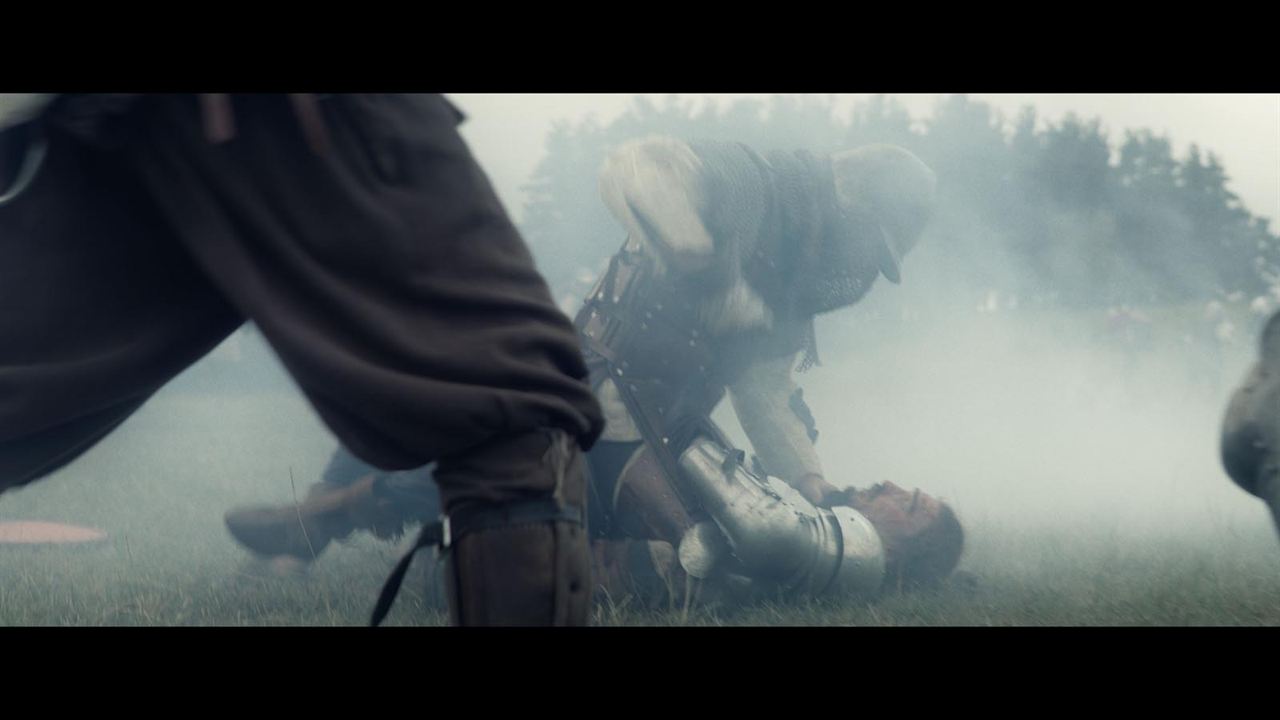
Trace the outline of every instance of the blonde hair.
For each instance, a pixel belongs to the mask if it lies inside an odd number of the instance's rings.
[[[707,202],[701,174],[702,162],[686,143],[665,136],[650,136],[623,143],[605,158],[599,176],[599,188],[606,207],[633,239],[665,248],[674,256],[709,257],[714,251],[714,241],[702,221],[701,213]]]

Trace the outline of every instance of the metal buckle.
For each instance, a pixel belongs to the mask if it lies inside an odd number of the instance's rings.
[[[437,546],[437,556],[450,548],[452,543],[451,523],[448,515],[441,515],[442,535],[441,543]]]

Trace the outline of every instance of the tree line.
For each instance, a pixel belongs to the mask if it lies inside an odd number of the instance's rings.
[[[939,99],[928,117],[914,118],[892,97],[876,96],[841,114],[831,97],[786,96],[721,103],[668,98],[658,103],[638,96],[621,116],[605,124],[593,117],[554,125],[546,140],[545,152],[529,183],[521,228],[558,296],[568,305],[581,298],[604,262],[623,241],[622,232],[606,213],[596,189],[597,172],[608,150],[629,139],[657,133],[693,140],[711,138],[744,142],[759,150],[802,148],[822,153],[869,143],[894,143],[914,151],[939,174],[939,209],[926,238],[939,265],[974,288],[991,289],[1044,304],[1080,307],[1184,303],[1239,293],[1251,297],[1280,292],[1280,239],[1230,191],[1230,176],[1218,156],[1193,145],[1179,157],[1169,138],[1144,129],[1128,130],[1113,139],[1099,120],[1069,115],[1057,123],[1043,122],[1030,106],[1011,119],[986,104],[959,94]]]

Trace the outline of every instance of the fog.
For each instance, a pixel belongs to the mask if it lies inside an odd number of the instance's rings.
[[[911,303],[874,302],[827,320],[819,327],[833,351],[824,353],[824,364],[800,379],[820,426],[819,452],[836,483],[860,485],[886,480],[946,497],[975,530],[986,523],[1093,528],[1100,524],[1139,532],[1188,528],[1218,529],[1234,524],[1256,528],[1270,524],[1262,505],[1236,488],[1224,475],[1217,456],[1218,430],[1228,392],[1252,358],[1252,343],[1223,347],[1149,339],[1149,346],[1108,336],[1106,317],[957,304],[907,285],[923,278],[918,273],[901,287],[881,286],[876,292],[912,297]]]
[[[1106,128],[1116,136],[1125,128],[1147,128],[1172,137],[1180,153],[1194,141],[1219,153],[1232,174],[1234,189],[1256,213],[1276,220],[1280,215],[1280,94],[993,94],[974,93],[969,97],[990,104],[1012,119],[1025,106],[1035,106],[1044,122],[1057,122],[1069,113],[1102,119]],[[544,151],[543,140],[554,123],[593,117],[603,123],[621,114],[637,94],[452,94],[448,96],[469,116],[461,130],[491,178],[505,204],[519,217],[527,194],[522,189]],[[942,96],[937,94],[894,94],[915,118],[926,116]],[[703,102],[723,102],[745,98],[765,100],[768,94],[699,94],[676,96]],[[872,96],[862,94],[829,95],[842,112]],[[667,95],[654,93],[645,96],[659,101]]]
[[[1117,528],[1136,532],[1234,528],[1269,533],[1267,512],[1226,478],[1217,457],[1218,429],[1227,398],[1253,358],[1256,333],[1265,314],[1249,304],[1268,292],[1264,283],[1242,293],[1218,278],[1215,256],[1158,229],[1156,251],[1126,265],[1096,239],[1115,230],[1113,220],[1097,213],[1057,211],[1040,231],[1051,254],[1053,288],[995,239],[1011,231],[988,222],[991,215],[1015,216],[1026,189],[1004,182],[983,195],[989,214],[981,217],[943,173],[940,216],[917,250],[907,258],[900,287],[881,280],[862,304],[819,319],[821,366],[799,377],[822,433],[817,447],[833,483],[860,485],[887,480],[939,494],[951,501],[972,528],[991,523]],[[533,222],[530,197],[559,197],[544,189],[584,174],[578,167],[558,175],[547,156],[522,140],[522,133],[546,132],[556,124],[600,145],[646,130],[639,121],[613,132],[635,100],[630,96],[452,96],[472,117],[463,130],[532,243],[567,312],[572,312],[622,234],[603,213],[588,207],[546,228]],[[1040,130],[1062,126],[1066,117],[1095,121],[1112,147],[1106,160],[1116,166],[1125,132],[1147,130],[1168,141],[1174,157],[1184,158],[1192,146],[1222,159],[1229,190],[1254,217],[1275,218],[1280,207],[1280,96],[970,95],[971,104],[987,104],[1008,138],[1018,114],[1031,105]],[[806,127],[810,101],[830,104],[834,117],[845,117],[868,96],[795,97],[790,126],[812,130],[789,136],[785,130],[748,139],[759,145],[815,149],[832,144],[820,122]],[[943,95],[890,96],[911,115],[914,128],[927,126]],[[770,96],[675,96],[694,116],[708,105],[725,106],[746,99],[768,104]],[[660,131],[681,133],[681,122],[662,115],[670,98],[653,94],[651,120]],[[957,150],[945,161],[963,168],[965,135],[949,135]],[[584,180],[572,190],[598,206],[593,186]],[[726,405],[716,415],[745,444]],[[1071,287],[1083,288],[1073,303],[1062,300]],[[1153,298],[1173,286],[1187,291]],[[700,124],[689,137],[707,137]]]
[[[1030,262],[997,243],[1012,232],[969,212],[963,193],[945,196],[937,223],[905,261],[900,286],[880,280],[863,303],[818,319],[819,366],[797,376],[821,431],[817,448],[832,483],[861,486],[886,480],[941,496],[954,506],[972,536],[1007,525],[1140,537],[1191,532],[1269,534],[1269,519],[1262,504],[1233,486],[1218,464],[1218,429],[1228,397],[1254,357],[1257,330],[1280,294],[1267,295],[1266,277],[1247,288],[1222,286],[1223,272],[1170,243],[1168,263],[1143,258],[1126,265],[1090,244],[1109,220],[1096,213],[1064,214],[1044,225],[1044,240],[1065,259],[1032,275]],[[221,526],[222,513],[234,504],[291,501],[316,480],[335,444],[254,330],[247,326],[168,387],[107,441],[49,479],[0,497],[0,519],[40,518],[94,524],[118,536],[147,537],[183,561],[230,573],[243,556]],[[487,96],[451,95],[469,117],[462,131],[530,243],[564,310],[573,312],[607,256],[623,241],[585,180],[578,190],[585,226],[538,225],[531,192],[536,168],[548,169],[547,138],[553,127],[608,126],[632,105],[632,96]],[[1040,128],[1059,125],[1068,114],[1101,120],[1108,138],[1117,145],[1125,129],[1148,129],[1169,139],[1178,159],[1194,144],[1220,158],[1239,206],[1258,218],[1280,218],[1280,96],[972,95],[999,112],[1010,134],[1014,116],[1027,105],[1037,108]],[[926,120],[940,96],[897,96],[917,124]],[[778,146],[808,147],[826,140],[802,134],[772,137]],[[844,118],[866,95],[830,98],[837,115]],[[389,568],[391,555],[370,542],[356,548]],[[725,403],[715,417],[745,443]],[[718,102],[769,96],[713,97]],[[1115,295],[1089,303],[1096,291]],[[1110,272],[1104,286],[1089,283]]]

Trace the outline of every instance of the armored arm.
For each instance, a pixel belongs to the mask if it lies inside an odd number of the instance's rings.
[[[698,495],[711,520],[692,527],[680,544],[679,557],[682,566],[692,577],[709,577],[729,554],[746,577],[786,591],[811,595],[874,593],[881,585],[885,570],[885,555],[880,536],[869,520],[851,507],[815,508],[784,484],[775,485],[740,466],[739,456],[713,440],[699,437],[682,455],[679,464],[687,482]]]

